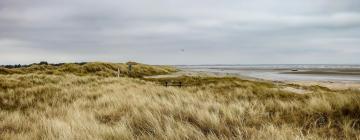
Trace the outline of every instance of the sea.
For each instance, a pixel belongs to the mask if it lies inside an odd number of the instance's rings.
[[[336,82],[340,81],[345,82],[355,82],[360,83],[360,65],[331,64],[258,64],[254,65],[181,65],[175,66],[181,69],[190,71],[205,72],[210,72],[215,73],[236,75],[255,78],[260,79],[278,81],[313,81],[332,82],[332,81]],[[335,74],[315,74],[317,73],[309,74],[295,74],[290,72],[299,71],[311,71],[309,70],[322,71],[351,71],[357,74],[343,74],[339,73]]]

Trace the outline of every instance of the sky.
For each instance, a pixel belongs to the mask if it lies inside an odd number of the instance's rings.
[[[93,61],[114,62],[120,62],[135,61],[150,64],[286,64],[360,64],[360,0],[354,0],[0,0],[0,64],[26,64],[44,61],[52,63]]]

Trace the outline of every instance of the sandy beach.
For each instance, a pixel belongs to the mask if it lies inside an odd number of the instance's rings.
[[[197,67],[193,68],[183,68],[182,66],[181,71],[168,75],[164,75],[152,76],[151,78],[177,77],[182,76],[189,76],[212,77],[238,77],[244,79],[250,80],[265,81],[270,81],[275,82],[281,84],[295,84],[305,86],[319,85],[320,86],[325,87],[336,90],[353,89],[360,89],[360,69],[336,69],[332,68],[315,69],[304,69],[296,70],[288,68],[288,69],[283,68],[281,69],[259,68],[201,68],[201,69]]]

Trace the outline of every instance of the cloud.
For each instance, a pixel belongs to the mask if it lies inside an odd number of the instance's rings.
[[[72,0],[52,1],[34,0],[30,1],[16,0],[0,0],[0,64],[17,63],[28,63],[32,61],[47,60],[51,62],[70,61],[105,61],[122,62],[130,60],[156,64],[250,63],[359,63],[359,49],[360,27],[360,2],[356,0],[335,0],[330,2],[326,0],[290,0],[286,1],[274,0],[263,1],[259,0],[248,1],[242,0],[200,0],[196,1],[190,0],[175,1],[171,0],[139,0],[135,1],[115,0]]]

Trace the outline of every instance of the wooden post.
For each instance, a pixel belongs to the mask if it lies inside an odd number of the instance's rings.
[[[168,86],[168,82],[166,80],[165,84],[166,88]]]
[[[120,69],[118,68],[117,75],[118,79],[120,76]]]
[[[128,73],[131,78],[131,76],[132,64],[128,64]]]

